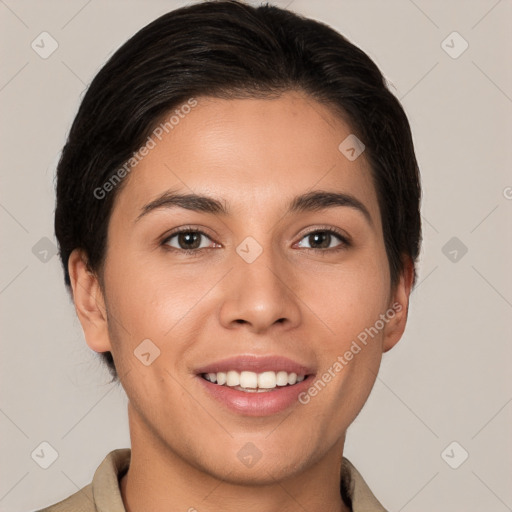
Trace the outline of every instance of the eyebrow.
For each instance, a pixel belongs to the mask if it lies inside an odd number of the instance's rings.
[[[372,227],[373,223],[370,213],[363,203],[351,194],[336,192],[317,190],[297,196],[290,202],[287,209],[287,213],[297,213],[317,211],[329,208],[338,207],[348,207],[361,213]],[[155,210],[164,209],[168,209],[178,207],[194,211],[228,216],[230,212],[225,202],[206,196],[192,193],[188,194],[184,194],[171,191],[167,191],[154,200],[143,206],[135,222],[144,216]]]

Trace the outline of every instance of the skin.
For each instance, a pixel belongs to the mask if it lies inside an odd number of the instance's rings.
[[[117,196],[108,230],[108,246],[101,280],[87,269],[85,254],[74,250],[69,262],[75,304],[89,347],[96,352],[111,351],[129,402],[128,410],[132,447],[132,465],[120,484],[127,512],[150,510],[247,511],[348,510],[339,493],[340,468],[346,431],[369,397],[383,354],[399,341],[405,328],[414,267],[408,259],[398,285],[392,290],[376,194],[364,154],[351,163],[337,148],[351,132],[350,127],[330,109],[299,92],[288,92],[276,99],[239,99],[198,98],[198,105],[135,167]],[[314,366],[320,377],[367,327],[371,325],[396,302],[402,309],[306,406],[297,402],[285,411],[265,417],[244,416],[228,410],[205,393],[193,369],[237,354],[278,354]],[[138,219],[143,207],[168,190],[207,195],[223,201],[229,207],[229,216],[176,208],[157,208]],[[316,190],[343,192],[355,196],[369,211],[371,223],[357,209],[341,206],[286,215],[286,207],[294,196]],[[199,229],[206,233],[194,255],[183,253],[177,236],[162,244],[172,229],[183,226]],[[160,349],[160,356],[149,366],[142,365],[132,352],[148,337]],[[235,250],[248,235],[254,238],[264,251],[253,263],[247,263]],[[334,236],[322,246],[307,234],[337,227],[352,243],[337,251],[341,242]],[[250,469],[237,458],[237,453],[247,442],[253,443],[263,455]]]

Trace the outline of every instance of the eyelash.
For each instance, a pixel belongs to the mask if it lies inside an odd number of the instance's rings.
[[[318,228],[306,233],[302,236],[301,240],[315,233],[325,233],[333,235],[339,239],[340,243],[338,246],[331,248],[324,249],[314,248],[302,248],[303,250],[312,251],[319,253],[332,253],[344,250],[351,246],[351,243],[348,238],[339,231],[333,228]],[[171,233],[162,240],[161,245],[166,247],[169,251],[176,251],[183,254],[195,256],[199,255],[204,249],[210,249],[212,248],[188,249],[183,249],[169,246],[168,244],[171,239],[180,234],[185,233],[193,233],[202,235],[208,238],[211,238],[204,232],[195,228],[183,227]]]

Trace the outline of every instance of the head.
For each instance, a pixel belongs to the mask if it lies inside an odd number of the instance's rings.
[[[208,471],[226,476],[230,470],[222,461],[250,441],[265,454],[262,466],[282,476],[318,459],[340,440],[368,397],[383,354],[398,342],[405,328],[409,296],[416,279],[415,267],[421,240],[419,175],[409,124],[401,105],[388,89],[380,71],[366,54],[327,26],[272,6],[253,7],[237,2],[206,2],[172,11],[143,28],[112,56],[93,80],[78,110],[58,166],[55,227],[65,274],[89,346],[102,356],[127,393],[140,437],[153,435],[163,445]],[[293,410],[293,421],[284,421],[287,411],[264,415],[239,414],[222,406],[213,409],[199,369],[234,355],[285,356],[303,365],[309,380]],[[207,426],[221,440],[210,445],[194,421]],[[234,474],[249,478],[242,464]],[[263,470],[257,478],[269,477]]]

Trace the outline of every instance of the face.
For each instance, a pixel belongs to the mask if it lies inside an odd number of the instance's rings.
[[[132,171],[116,199],[110,222],[102,290],[97,296],[104,315],[90,322],[83,310],[79,312],[88,343],[95,351],[112,351],[118,373],[129,399],[132,442],[142,443],[160,453],[171,453],[206,473],[230,481],[263,482],[296,474],[331,456],[339,459],[346,430],[366,401],[377,374],[382,354],[396,343],[404,330],[409,288],[404,279],[392,290],[376,193],[363,154],[352,162],[337,148],[352,131],[332,110],[301,94],[289,92],[276,99],[224,100],[204,97],[154,146]]]

